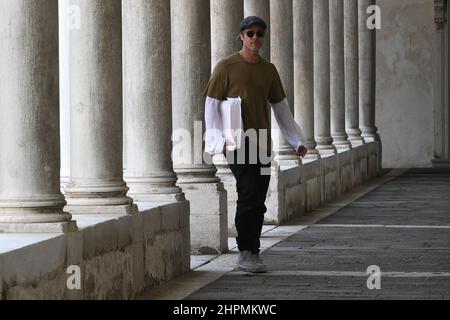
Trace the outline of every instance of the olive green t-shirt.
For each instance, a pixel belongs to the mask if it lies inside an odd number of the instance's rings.
[[[244,130],[252,129],[258,130],[263,129],[267,130],[268,138],[266,151],[271,152],[271,137],[270,132],[271,128],[270,113],[270,108],[268,102],[273,103],[278,103],[285,99],[286,97],[278,72],[275,66],[261,58],[259,63],[247,63],[241,56],[239,52],[237,52],[219,62],[215,68],[210,80],[204,92],[205,96],[223,101],[229,98],[241,97],[241,108]]]

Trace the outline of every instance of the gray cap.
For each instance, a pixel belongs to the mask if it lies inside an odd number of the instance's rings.
[[[267,24],[260,18],[256,16],[248,16],[250,17],[246,17],[240,24],[240,32],[241,32],[249,28],[251,25],[256,24],[260,25],[263,29],[264,30],[266,30],[267,26]]]

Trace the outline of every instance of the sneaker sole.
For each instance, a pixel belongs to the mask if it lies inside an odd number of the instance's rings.
[[[241,271],[252,273],[266,273],[268,272],[267,268],[250,268],[239,265],[238,264],[238,269]]]

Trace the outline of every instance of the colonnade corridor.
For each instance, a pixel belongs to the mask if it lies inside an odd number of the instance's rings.
[[[450,299],[450,192],[450,172],[438,169],[408,169],[388,172],[372,184],[355,192],[353,202],[350,196],[343,198],[289,224],[270,230],[263,235],[263,243],[271,243],[279,237],[288,237],[263,251],[262,257],[269,267],[269,274],[249,275],[234,269],[225,273],[217,280],[207,284],[206,274],[217,272],[217,266],[203,266],[180,279],[142,298],[149,299],[183,298],[180,294],[185,294],[184,298],[190,300],[234,300],[249,299],[253,300],[326,299]],[[379,270],[380,274],[379,283],[376,275]]]
[[[0,0],[0,300],[50,300],[255,299],[450,298],[450,127],[448,34],[450,4],[445,0]],[[261,183],[232,171],[223,150],[243,149],[243,138],[271,151],[270,168],[263,167]],[[236,236],[251,236],[250,249],[255,252],[263,213],[262,257],[270,272],[259,275],[238,273]],[[258,229],[243,233],[241,218],[246,211],[256,216]],[[261,51],[247,47],[257,36]],[[249,181],[250,197],[238,178]],[[228,104],[237,114],[228,122]],[[229,130],[235,121],[245,130]],[[217,77],[218,94],[210,91]],[[263,28],[250,37],[253,26]]]

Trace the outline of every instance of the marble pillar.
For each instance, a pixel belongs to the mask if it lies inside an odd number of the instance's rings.
[[[353,147],[364,144],[359,127],[359,50],[358,45],[359,41],[358,22],[358,0],[344,0],[344,45],[345,67],[345,114],[346,132],[348,136],[348,139]]]
[[[211,0],[211,70],[213,70],[217,63],[228,56],[242,49],[242,43],[239,38],[239,26],[244,17],[244,0],[230,0],[226,1],[220,0]],[[228,232],[229,236],[235,236],[236,232],[234,222],[237,198],[236,185],[236,181],[228,165],[228,163],[224,155],[220,154],[214,156],[213,161],[217,169],[217,174],[223,183],[227,191],[228,209]]]
[[[270,16],[270,0],[244,0],[244,17],[253,16],[257,16],[265,21],[268,27],[265,34],[264,45],[261,49],[260,54],[266,61],[270,61],[271,57],[271,38],[270,31],[271,27]]]
[[[244,17],[244,4],[243,0],[229,0],[225,1],[221,0],[211,0],[210,18],[211,20],[211,65],[213,69],[220,60],[242,49],[242,43],[238,37],[239,35],[239,26]]]
[[[127,195],[128,188],[123,179],[123,161],[122,58],[122,13],[120,0],[72,0],[71,5],[79,8],[81,23],[79,29],[72,29],[70,42],[71,54],[70,68],[71,72],[71,134],[70,181],[66,189],[68,206],[65,208],[72,213],[116,213],[120,214],[135,213],[136,207]]]
[[[336,149],[332,143],[330,123],[330,45],[329,0],[313,0],[313,18],[314,50],[314,95],[315,139],[317,143],[317,149],[322,156],[328,156],[336,153]]]
[[[449,55],[448,51],[449,41],[449,28],[448,19],[450,12],[450,6],[443,0],[434,0],[435,18],[435,30],[433,40],[434,94],[434,122],[435,126],[434,139],[434,156],[431,162],[433,167],[440,168],[450,168],[450,117],[449,92]]]
[[[308,152],[303,161],[317,160],[321,157],[316,149],[316,142],[314,136],[314,61],[313,34],[313,4],[311,0],[293,0],[293,15],[294,71],[294,113],[295,119],[303,129],[307,140],[306,145]]]
[[[270,0],[270,18],[271,48],[271,61],[276,67],[280,76],[292,114],[294,115],[294,88],[293,41],[293,5],[292,0]],[[300,162],[295,150],[289,145],[280,130],[273,113],[271,119],[272,124],[275,160],[278,164],[294,165]]]
[[[375,80],[376,68],[375,60],[376,58],[376,30],[370,30],[367,26],[367,20],[369,16],[367,12],[368,7],[375,4],[375,0],[359,0],[358,4],[359,8],[359,79],[359,105],[360,129],[365,143],[378,141],[380,140],[375,123],[375,94],[376,84]]]
[[[174,172],[171,156],[172,148],[171,136],[172,132],[171,61],[170,22],[170,3],[166,0],[124,0],[123,5],[124,73],[125,161],[125,180],[130,189],[128,194],[136,201],[144,202],[149,201],[183,201],[184,197],[180,188],[176,186],[177,177]]]
[[[53,232],[68,232],[76,230],[76,223],[71,220],[71,215],[63,211],[66,202],[60,190],[60,169],[59,82],[58,47],[58,0],[0,0],[0,47],[2,51],[0,58],[0,232],[26,233]]]
[[[351,146],[345,131],[345,94],[344,39],[344,21],[343,0],[332,0],[330,3],[330,90],[331,112],[331,133],[333,140],[333,144],[339,152],[351,149]]]

